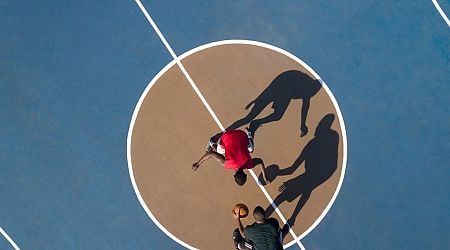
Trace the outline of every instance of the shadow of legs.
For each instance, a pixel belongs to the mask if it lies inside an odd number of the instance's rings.
[[[286,193],[284,192],[283,192],[277,196],[274,200],[273,204],[277,207],[282,203],[287,200],[284,194]],[[266,209],[265,212],[265,214],[267,218],[271,216],[271,214],[275,211],[271,203]]]
[[[248,114],[244,117],[236,121],[232,124],[229,126],[228,126],[226,130],[233,130],[250,123],[258,114],[262,112],[262,111],[268,103],[256,103],[252,108]]]
[[[295,224],[296,218],[301,210],[309,199],[311,195],[311,192],[306,192],[304,193],[303,193],[296,206],[293,213],[290,218],[289,220],[288,218],[288,223],[291,227]]]
[[[278,101],[272,105],[273,111],[274,112],[270,114],[265,117],[259,119],[255,119],[250,122],[249,129],[252,133],[253,134],[255,134],[256,130],[261,126],[264,124],[280,120],[283,116],[290,102],[290,100],[284,100],[280,101],[276,100]]]

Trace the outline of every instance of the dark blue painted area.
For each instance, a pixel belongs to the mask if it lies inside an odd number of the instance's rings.
[[[449,205],[449,170],[450,162],[447,157],[450,150],[448,136],[450,132],[449,101],[450,90],[449,39],[450,31],[435,12],[431,2],[411,4],[395,2],[385,3],[374,2],[351,15],[348,11],[353,5],[336,4],[331,7],[333,14],[323,8],[319,16],[329,17],[324,21],[340,25],[321,29],[323,33],[311,32],[311,41],[304,45],[311,48],[318,45],[313,41],[321,41],[320,49],[327,57],[327,61],[313,58],[312,62],[322,65],[316,68],[334,91],[345,115],[349,141],[348,170],[341,196],[325,222],[305,241],[305,245],[330,247],[334,244],[343,248],[406,249],[444,249],[449,247],[448,236],[449,222],[447,212]],[[305,50],[307,57],[315,57],[309,50]],[[335,235],[328,239],[322,235]]]
[[[8,250],[12,250],[14,249],[11,244],[10,244],[6,238],[4,238],[0,233],[0,249]]]
[[[134,3],[120,1],[104,3],[47,1],[1,1],[1,28],[3,36],[0,42],[1,53],[0,70],[0,160],[1,164],[0,185],[0,225],[5,227],[18,245],[24,249],[170,249],[179,247],[157,228],[147,216],[137,200],[129,178],[126,156],[126,138],[132,113],[140,95],[153,76],[171,60],[159,40],[151,31]]]
[[[332,1],[325,4],[318,1],[304,1],[294,4],[290,1],[229,1],[225,3],[205,3],[200,1],[181,3],[174,1],[159,3],[145,1],[145,5],[177,53],[182,53],[201,44],[224,39],[247,39],[267,42],[287,50],[301,58],[319,73],[333,92],[340,105],[346,122],[349,145],[347,173],[342,190],[334,206],[324,220],[302,243],[309,249],[445,249],[450,247],[448,239],[450,196],[448,185],[450,176],[448,155],[450,151],[448,136],[450,132],[449,104],[450,92],[450,67],[449,63],[450,31],[430,1],[383,1]]]
[[[438,5],[441,7],[442,11],[444,11],[445,15],[446,15],[448,19],[449,18],[450,12],[450,1],[446,0],[437,0]],[[445,22],[443,18],[442,21],[444,21]]]
[[[245,39],[254,40],[276,45],[282,48],[287,48],[291,41],[303,35],[301,30],[296,23],[301,22],[305,10],[298,3],[294,5],[286,1],[280,3],[276,1],[220,1],[208,2],[196,0],[197,1],[184,1],[170,0],[162,2],[144,0],[143,2],[150,14],[158,25],[177,54],[179,55],[197,46],[214,41],[230,39]]]
[[[176,52],[180,54],[201,44],[224,39],[250,39],[272,44],[291,52],[302,59],[321,75],[338,100],[346,122],[349,148],[347,172],[343,187],[333,207],[320,225],[301,242],[309,249],[449,249],[449,218],[446,212],[450,206],[449,170],[450,98],[450,30],[430,1],[362,1],[354,2],[339,0],[325,3],[317,1],[277,1],[235,1],[221,2],[189,1],[143,1],[145,5]],[[150,79],[170,61],[170,57],[133,1],[98,3],[24,2],[2,1],[0,5],[0,27],[4,35],[0,41],[0,201],[0,223],[23,249],[169,249],[180,248],[152,224],[136,199],[128,174],[126,159],[126,139],[130,118],[137,100]],[[445,11],[445,2],[439,1]]]

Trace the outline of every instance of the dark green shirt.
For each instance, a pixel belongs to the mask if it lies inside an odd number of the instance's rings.
[[[279,224],[277,220],[273,218],[269,218],[263,223],[259,224],[255,222],[251,225],[247,226],[244,230],[244,235],[247,240],[251,240],[253,244],[255,250],[282,250],[283,248],[281,243],[279,239],[280,234],[279,229]]]

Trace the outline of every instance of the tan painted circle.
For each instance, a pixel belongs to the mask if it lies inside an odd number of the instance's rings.
[[[303,65],[282,53],[268,48],[249,44],[223,44],[202,49],[183,58],[181,62],[224,126],[230,125],[252,112],[252,108],[244,109],[252,100],[256,100],[253,110],[257,115],[256,119],[264,118],[275,112],[281,115],[278,120],[265,123],[255,133],[255,151],[252,156],[262,158],[267,166],[275,164],[282,170],[294,165],[303,150],[305,159],[292,174],[276,177],[274,181],[265,187],[273,199],[280,195],[277,188],[287,181],[287,189],[280,197],[288,199],[279,204],[279,209],[286,219],[290,218],[297,204],[307,201],[296,217],[293,229],[297,236],[304,234],[322,215],[335,194],[343,173],[345,131],[340,124],[338,111],[323,85]],[[245,186],[239,187],[234,183],[232,171],[222,169],[212,160],[206,163],[196,172],[191,171],[191,166],[203,153],[207,140],[220,130],[177,65],[173,63],[154,79],[152,88],[142,97],[131,127],[129,151],[132,178],[141,201],[152,219],[170,236],[185,246],[203,249],[233,249],[231,235],[237,224],[231,215],[234,204],[245,203],[251,212],[256,205],[268,207],[269,203],[250,175]],[[310,132],[305,136],[300,138],[300,124],[302,107],[310,99],[306,122]],[[330,129],[321,130],[315,135],[319,122],[327,115],[335,118]],[[251,215],[242,220],[244,224],[253,223]],[[289,235],[283,243],[292,243],[293,238]],[[280,218],[274,212],[271,216],[277,218],[282,226]],[[259,175],[260,169],[254,168],[255,173]],[[258,107],[264,108],[260,113]]]

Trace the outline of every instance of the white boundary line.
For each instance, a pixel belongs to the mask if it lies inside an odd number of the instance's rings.
[[[144,209],[150,217],[157,225],[164,232],[178,243],[190,249],[196,249],[179,239],[172,234],[160,224],[150,211],[143,200],[134,179],[130,152],[132,131],[140,106],[151,87],[155,84],[157,79],[166,71],[176,63],[180,68],[193,88],[220,128],[224,130],[223,126],[185,69],[181,62],[182,59],[198,51],[215,46],[227,44],[244,44],[260,46],[271,49],[286,55],[293,59],[303,66],[319,80],[326,91],[329,95],[336,109],[343,132],[343,138],[344,152],[343,163],[340,180],[336,191],[331,200],[323,212],[308,230],[297,238],[291,228],[290,233],[293,234],[294,240],[283,246],[287,248],[297,243],[302,250],[305,249],[300,240],[316,227],[320,222],[331,207],[334,202],[341,187],[345,173],[347,150],[347,144],[345,127],[339,107],[334,97],[329,89],[316,73],[307,65],[302,61],[293,55],[285,51],[274,46],[258,42],[245,40],[230,40],[215,42],[198,47],[189,51],[178,57],[175,54],[155,23],[139,0],[135,0],[137,4],[164,44],[174,59],[174,60],[161,70],[149,84],[140,98],[134,112],[130,126],[127,141],[127,153],[130,176],[134,188],[140,202]],[[273,201],[263,186],[259,183],[257,178],[253,171],[250,171],[254,179],[266,197],[272,205],[279,216],[285,224],[286,220],[279,210],[273,203]]]
[[[150,218],[158,227],[161,230],[168,236],[175,241],[181,245],[189,249],[196,249],[179,239],[164,227],[151,212],[142,197],[136,183],[133,171],[131,159],[131,143],[132,131],[141,105],[147,94],[152,87],[157,81],[165,72],[176,64],[176,61],[172,61],[164,67],[152,80],[148,85],[140,97],[132,116],[128,133],[127,142],[127,159],[130,177],[135,193],[141,205],[144,209],[147,214]]]
[[[135,1],[157,34],[179,67],[180,69],[187,79],[191,86],[194,90],[200,99],[222,131],[225,130],[225,129],[211,108],[190,76],[187,72],[179,59],[157,26],[143,5],[140,0],[135,0]]]
[[[449,27],[450,27],[450,21],[443,10],[442,9],[437,1],[438,0],[432,0],[433,3],[435,7],[438,11],[442,17]]]
[[[270,196],[267,191],[259,181],[258,178],[252,169],[248,169],[251,174],[253,178],[263,193],[270,204],[274,209],[274,210],[280,218],[284,224],[288,223],[284,216],[279,209],[274,203],[273,199]],[[291,227],[289,227],[289,232],[293,238],[295,240],[291,241],[297,243],[297,244],[301,250],[305,250],[305,248],[302,243],[301,243],[299,238],[295,233]],[[287,248],[289,247],[284,247]]]
[[[0,228],[0,232],[9,242],[13,247],[16,250],[20,250],[20,249],[12,239],[2,228],[1,226]]]

